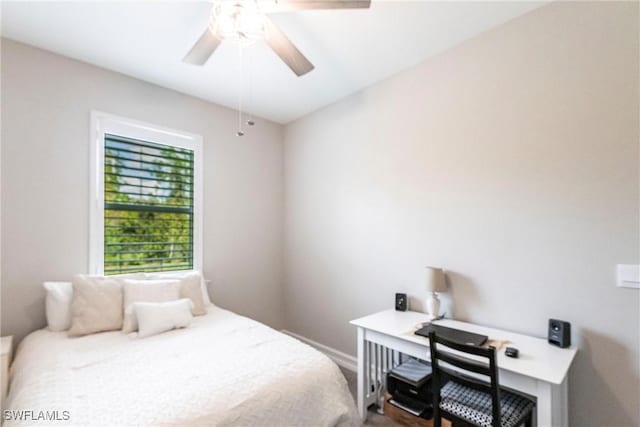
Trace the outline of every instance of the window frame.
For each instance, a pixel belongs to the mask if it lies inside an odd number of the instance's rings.
[[[157,272],[164,274],[174,274],[178,275],[187,271],[202,271],[203,207],[203,175],[202,171],[203,139],[201,135],[179,130],[164,127],[93,110],[90,116],[90,167],[89,252],[89,274],[104,275],[104,170],[105,134],[113,134],[160,144],[193,150],[194,154],[193,224],[193,270]]]

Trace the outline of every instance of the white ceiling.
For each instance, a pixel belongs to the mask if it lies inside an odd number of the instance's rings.
[[[245,109],[253,114],[281,123],[289,122],[422,61],[467,39],[542,5],[544,1],[531,2],[511,1],[500,2],[410,1],[373,0],[370,9],[354,10],[309,11],[272,15],[273,19],[306,56],[315,64],[316,69],[301,78],[296,77],[262,41],[245,50],[245,81],[240,78],[238,48],[230,42],[223,43],[204,67],[195,67],[180,61],[205,28],[211,6],[210,2],[170,2],[140,1],[120,2],[2,1],[2,36],[16,40],[233,108],[237,108],[239,89],[244,86]]]

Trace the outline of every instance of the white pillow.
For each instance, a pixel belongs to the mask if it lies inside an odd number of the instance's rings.
[[[180,292],[180,298],[188,298],[193,302],[192,315],[197,316],[207,314],[207,310],[203,298],[201,290],[201,276],[197,275],[188,275],[182,278],[180,282],[181,283]]]
[[[99,278],[82,275],[75,275],[72,281],[73,291],[71,327],[68,332],[69,336],[80,336],[105,331],[121,329],[123,320],[123,297],[121,281],[111,278]]]
[[[125,279],[123,287],[124,291],[124,319],[122,327],[122,331],[126,333],[132,332],[138,330],[138,325],[136,313],[133,309],[133,304],[139,302],[146,302],[153,303],[173,301],[180,299],[181,282],[177,279],[169,280],[137,280]]]
[[[206,282],[203,276],[200,272],[196,271],[195,272],[181,273],[159,272],[161,273],[146,273],[145,276],[146,279],[154,280],[165,279],[185,279],[193,276],[197,276],[200,280],[200,284],[202,293],[202,297],[204,305],[208,306],[212,305],[208,292]]]
[[[190,325],[193,316],[191,312],[193,304],[190,299],[185,298],[179,300],[159,303],[137,302],[133,304],[133,309],[138,320],[139,330],[138,337],[143,338],[163,332],[178,328],[184,328]]]
[[[67,330],[71,327],[72,311],[71,307],[73,296],[73,288],[71,282],[44,282],[43,285],[46,291],[46,298],[45,303],[47,324],[50,331],[58,332]]]
[[[64,331],[69,329],[71,325],[72,312],[73,290],[71,282],[61,282],[50,281],[42,283],[47,293],[45,303],[48,329],[52,331]],[[133,273],[113,276],[87,275],[83,276],[91,280],[95,279],[102,280],[109,278],[110,279],[120,280],[126,278],[141,279],[145,278],[144,273]]]

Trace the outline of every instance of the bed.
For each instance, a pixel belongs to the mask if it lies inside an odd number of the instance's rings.
[[[53,421],[49,425],[110,426],[355,426],[361,423],[344,377],[334,363],[323,354],[293,338],[252,320],[211,305],[206,315],[195,318],[189,327],[142,339],[118,331],[94,334],[79,338],[69,338],[65,332],[35,331],[23,340],[11,369],[11,383],[6,408],[12,411],[58,411],[58,418],[64,418],[61,411],[68,411],[68,420]],[[28,425],[48,426],[47,422],[7,420],[3,426]]]

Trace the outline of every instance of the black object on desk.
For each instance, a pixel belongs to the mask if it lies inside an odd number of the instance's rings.
[[[519,351],[517,348],[513,347],[507,347],[505,350],[505,355],[508,357],[514,358],[518,358],[519,356]]]
[[[407,311],[408,309],[408,305],[407,294],[403,293],[396,293],[395,296],[395,309],[398,311]]]
[[[569,322],[556,319],[549,319],[548,334],[548,343],[564,348],[570,347],[571,343],[571,326]]]
[[[488,340],[487,336],[447,327],[431,323],[416,331],[414,334],[429,338],[429,333],[433,331],[436,335],[446,339],[460,344],[469,345],[481,346]]]

